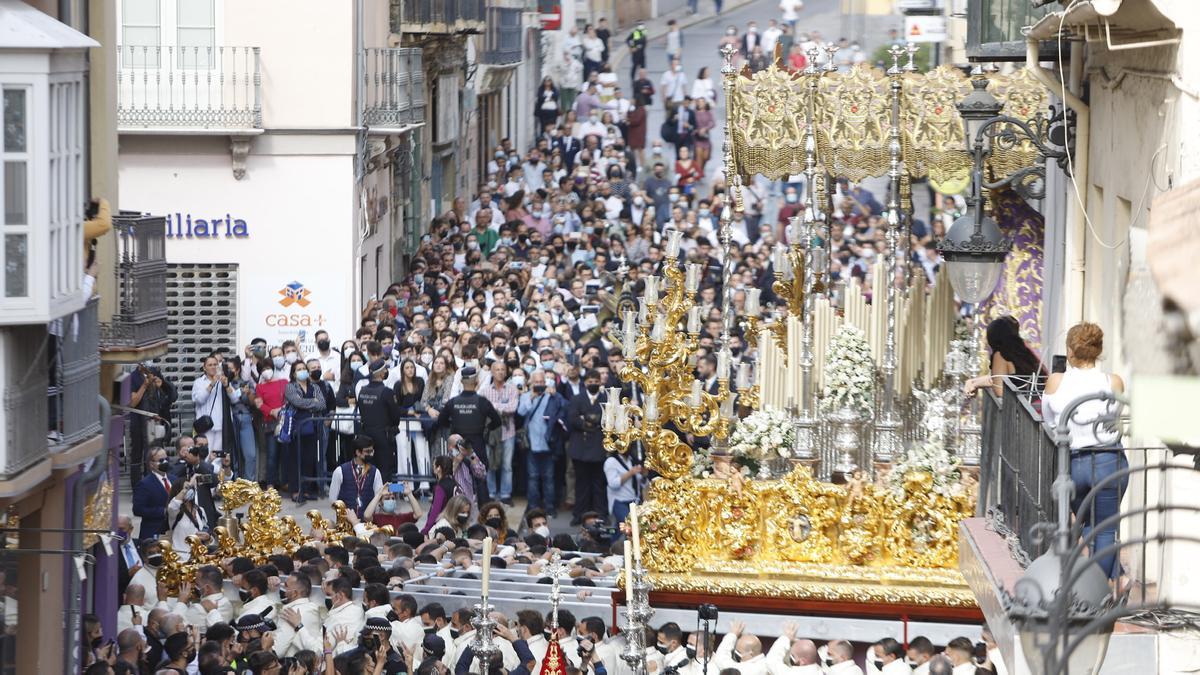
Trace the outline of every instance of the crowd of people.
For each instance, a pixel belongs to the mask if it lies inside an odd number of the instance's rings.
[[[764,309],[773,305],[771,252],[790,241],[787,223],[804,210],[804,177],[746,185],[743,209],[730,213],[733,243],[727,255],[718,241],[718,220],[730,203],[725,176],[708,168],[718,91],[707,64],[683,71],[683,34],[673,25],[667,43],[670,66],[655,83],[645,71],[646,27],[629,34],[632,86],[623,90],[609,63],[611,32],[603,19],[579,33],[571,27],[563,40],[565,58],[544,80],[536,102],[537,140],[522,152],[506,138],[494,150],[483,185],[432,221],[408,265],[408,274],[365,304],[352,336],[316,331],[311,344],[255,338],[239,349],[216,348],[204,357],[194,381],[174,385],[150,362],[133,375],[135,418],[131,463],[134,518],[122,517],[120,634],[114,644],[92,644],[93,672],[174,673],[477,673],[469,610],[418,602],[402,590],[429,574],[473,578],[480,573],[481,540],[490,535],[501,545],[492,565],[521,569],[545,584],[544,567],[554,550],[568,554],[574,587],[611,587],[620,563],[618,526],[651,477],[636,447],[627,455],[606,452],[600,414],[611,387],[637,398],[619,376],[628,359],[617,337],[617,307],[624,297],[641,297],[646,278],[664,270],[666,232],[683,233],[680,261],[703,266],[698,298],[702,320],[695,375],[715,388],[714,345],[723,332],[721,302],[727,291],[736,314],[745,316],[746,289],[762,288]],[[175,594],[157,580],[164,538],[186,563],[191,534],[208,541],[218,520],[219,484],[237,476],[277,489],[294,503],[342,501],[358,535],[335,541],[319,532],[313,544],[259,563],[240,557],[202,568]],[[853,644],[835,640],[819,647],[788,625],[765,653],[761,641],[736,622],[715,648],[670,622],[647,634],[649,672],[670,675],[792,675],[858,672]],[[490,671],[539,674],[549,639],[558,640],[568,661],[567,675],[605,674],[628,669],[603,619],[559,612],[553,634],[549,615],[526,610],[496,618],[503,652]],[[867,188],[840,181],[834,201],[830,273],[833,283],[857,278],[870,290],[873,259],[886,253],[884,206]],[[939,657],[928,640],[917,637],[905,647],[886,639],[869,648],[867,672],[973,673],[988,656],[964,637],[950,643]],[[800,2],[787,0],[783,20],[723,37],[755,69],[779,43],[792,68],[803,68],[807,44],[821,41],[817,31],[796,34]],[[933,246],[962,205],[946,197],[925,221],[912,222],[911,261],[932,279],[938,264]],[[182,395],[195,411],[191,430],[171,428],[169,410]],[[749,338],[735,325],[728,343],[735,367],[752,356]],[[648,109],[661,105],[667,119],[658,130],[647,129]],[[574,534],[550,530],[558,512],[570,513]],[[837,57],[853,64],[862,52],[849,45]],[[722,288],[724,266],[731,267],[730,288]],[[367,527],[392,525],[390,538]],[[523,515],[510,510],[523,494]]]

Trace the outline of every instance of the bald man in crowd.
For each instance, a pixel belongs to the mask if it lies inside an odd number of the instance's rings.
[[[729,668],[738,670],[741,675],[765,675],[767,671],[767,663],[762,651],[762,646],[758,637],[751,634],[745,633],[745,624],[740,621],[732,621],[730,632],[725,635],[718,646],[714,655],[714,662],[718,668],[724,669]]]
[[[843,640],[834,640],[827,645],[828,657],[832,663],[827,670],[828,675],[862,675],[863,671],[854,661],[854,648],[850,642]]]
[[[783,633],[774,643],[766,656],[767,669],[773,675],[820,675],[822,671],[819,662],[817,647],[811,640],[804,639],[796,640],[798,626],[794,623],[784,623]]]

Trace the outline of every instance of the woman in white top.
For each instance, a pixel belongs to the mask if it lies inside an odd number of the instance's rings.
[[[168,523],[171,529],[171,540],[173,548],[182,563],[190,560],[191,548],[187,541],[188,536],[197,535],[206,540],[208,539],[206,514],[203,509],[198,507],[195,501],[195,474],[186,481],[178,479],[172,484],[171,499],[167,506]]]
[[[604,47],[603,42],[599,39],[593,26],[588,25],[585,30],[585,34],[582,40],[583,54],[583,80],[586,81],[592,72],[598,71],[602,62]]]
[[[702,67],[699,71],[697,76],[692,84],[691,97],[694,101],[702,98],[707,99],[710,104],[715,104],[716,100],[716,89],[713,81],[709,74],[709,67]]]
[[[1094,422],[1111,409],[1112,403],[1096,400],[1089,401],[1076,408],[1069,419],[1063,420],[1061,416],[1072,403],[1084,396],[1103,392],[1120,393],[1124,391],[1124,381],[1117,375],[1102,372],[1095,364],[1103,350],[1103,332],[1097,325],[1085,322],[1072,326],[1067,335],[1068,371],[1052,374],[1046,384],[1043,407],[1047,419],[1056,427],[1066,423],[1070,433],[1071,459],[1070,473],[1074,487],[1072,510],[1077,519],[1084,519],[1083,537],[1091,551],[1098,552],[1116,543],[1117,524],[1108,524],[1092,533],[1096,525],[1117,514],[1128,481],[1126,477],[1107,482],[1092,494],[1094,489],[1107,478],[1128,468],[1128,462],[1122,450],[1119,432]],[[1120,566],[1113,551],[1109,551],[1095,560],[1111,580],[1120,576]],[[1091,507],[1084,507],[1085,500],[1089,501]]]

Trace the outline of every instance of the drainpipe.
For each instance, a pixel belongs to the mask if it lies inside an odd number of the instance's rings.
[[[1084,310],[1086,259],[1085,254],[1086,230],[1086,213],[1089,179],[1090,107],[1076,94],[1081,90],[1082,70],[1082,45],[1076,42],[1071,43],[1069,88],[1064,92],[1060,80],[1056,75],[1041,67],[1039,57],[1039,42],[1035,38],[1026,41],[1026,67],[1034,77],[1051,91],[1063,96],[1065,104],[1077,114],[1075,152],[1073,164],[1076,185],[1080,186],[1078,196],[1069,200],[1067,241],[1066,245],[1069,267],[1066,288],[1066,325],[1071,326],[1083,320]]]
[[[71,521],[67,526],[73,530],[68,535],[70,542],[69,551],[81,551],[83,547],[83,518],[86,486],[95,482],[108,471],[111,415],[112,411],[109,403],[103,396],[98,395],[102,436],[102,449],[90,468],[77,477],[73,485]],[[75,564],[71,559],[67,565],[69,572],[68,576],[69,584],[66,614],[67,618],[64,643],[68,648],[64,650],[64,673],[78,672],[76,660],[81,653],[80,646],[75,644],[81,634],[82,585],[77,573],[70,568]]]

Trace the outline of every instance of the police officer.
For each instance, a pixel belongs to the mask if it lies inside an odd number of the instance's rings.
[[[396,464],[396,449],[394,443],[396,428],[400,419],[400,410],[395,399],[394,391],[385,384],[388,373],[387,360],[379,359],[369,363],[369,382],[363,386],[358,395],[357,404],[359,409],[363,433],[372,439],[376,452],[376,465],[384,476],[389,478],[394,475]]]
[[[632,62],[631,73],[631,80],[635,79],[639,68],[644,68],[646,64],[645,50],[647,43],[647,35],[645,26],[643,22],[639,22],[627,38],[626,43],[629,48]]]
[[[478,451],[486,448],[486,436],[489,431],[502,425],[500,415],[490,401],[477,393],[478,373],[474,366],[466,366],[460,372],[463,392],[446,402],[438,419],[439,425],[449,426],[452,433],[461,435],[470,446]],[[476,493],[481,504],[489,500],[486,481],[476,481]],[[487,451],[477,452],[484,465],[488,465]]]

